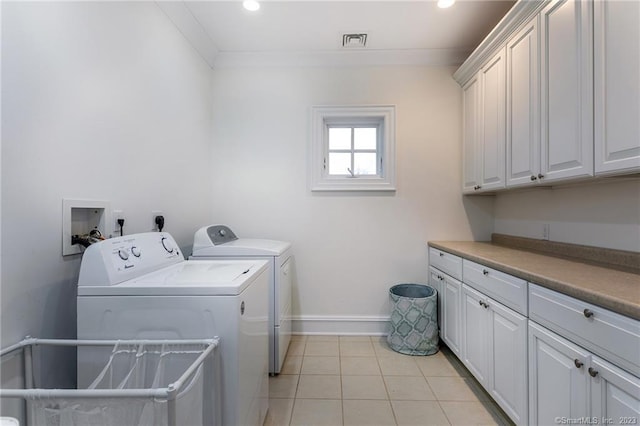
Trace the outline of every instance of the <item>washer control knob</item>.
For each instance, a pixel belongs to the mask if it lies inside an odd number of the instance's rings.
[[[173,253],[175,249],[166,237],[162,237],[161,242],[163,246],[164,249],[169,253]]]
[[[224,237],[226,234],[226,230],[222,229],[221,228],[218,232],[220,236]]]
[[[132,246],[131,251],[132,254],[136,257],[140,257],[141,255],[141,249],[136,246]]]
[[[129,257],[129,255],[125,249],[119,249],[118,254],[121,259],[126,261]]]

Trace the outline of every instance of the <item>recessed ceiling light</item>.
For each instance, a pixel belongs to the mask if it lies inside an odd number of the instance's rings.
[[[437,5],[440,8],[448,8],[452,6],[455,2],[455,0],[438,0]]]
[[[243,7],[247,10],[252,11],[256,11],[260,9],[260,4],[255,0],[246,0],[244,1],[243,2]]]

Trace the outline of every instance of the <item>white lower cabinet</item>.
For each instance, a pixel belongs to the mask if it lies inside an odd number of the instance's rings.
[[[432,247],[429,247],[429,254],[430,265],[429,272],[429,283],[438,291],[438,318],[440,330],[440,337],[456,356],[461,357],[461,316],[460,311],[462,291],[462,283],[458,280],[462,278],[462,258]]]
[[[438,310],[438,322],[439,334],[442,339],[443,314],[444,312],[444,301],[442,289],[443,287],[443,273],[434,268],[430,266],[429,271],[429,285],[436,289],[438,304],[437,302]]]
[[[462,355],[462,361],[469,370],[480,383],[487,387],[489,362],[488,357],[488,353],[489,327],[487,313],[485,306],[486,297],[480,293],[470,288],[466,285],[463,285],[462,294],[462,338],[464,342],[464,351]]]
[[[462,361],[469,370],[484,387],[510,418],[517,424],[527,424],[527,318],[521,315],[463,283],[462,290],[462,344],[463,352]]]
[[[577,423],[581,419],[588,424],[637,424],[640,419],[640,379],[600,358],[551,331],[529,320],[529,423],[533,425]]]
[[[567,424],[640,425],[640,321],[510,275],[477,262],[431,248],[429,282],[438,290],[441,338],[515,424],[544,425]]]
[[[462,283],[444,274],[443,285],[443,302],[444,308],[443,319],[442,338],[453,353],[460,357],[462,356],[461,321],[461,309]]]
[[[516,424],[526,424],[528,415],[527,366],[527,318],[493,301],[489,308],[491,337],[490,341],[492,345],[490,353],[490,374],[489,393]]]
[[[453,353],[460,357],[462,356],[461,337],[461,309],[462,283],[435,268],[431,267],[429,270],[429,282],[431,286],[435,288],[438,294],[438,319],[440,331],[440,337]]]
[[[584,367],[588,361],[588,352],[555,334],[534,323],[529,320],[529,423],[533,425],[556,424],[561,423],[556,419],[567,418],[586,418],[588,414],[587,399],[587,373]]]
[[[591,416],[600,419],[600,423],[617,424],[638,424],[640,420],[640,379],[593,355],[589,371],[591,377]]]

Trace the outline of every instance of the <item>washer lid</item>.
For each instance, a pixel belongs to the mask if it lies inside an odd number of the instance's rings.
[[[282,254],[291,247],[291,243],[282,241],[261,239],[247,239],[241,238],[223,244],[215,245],[213,243],[205,246],[201,245],[197,247],[195,243],[194,244],[192,257],[230,256],[278,256]]]
[[[180,296],[185,295],[220,296],[233,296],[238,295],[254,281],[256,275],[266,268],[267,262],[260,260],[196,260],[192,261],[185,261],[171,266],[116,285],[108,286],[78,287],[78,296],[86,296],[91,295],[98,296],[127,295],[131,296],[154,295]]]

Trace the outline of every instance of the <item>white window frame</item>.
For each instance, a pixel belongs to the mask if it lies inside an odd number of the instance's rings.
[[[312,106],[311,128],[310,167],[310,186],[312,191],[395,191],[395,105],[376,105],[372,106]],[[377,163],[378,175],[328,175],[328,156],[329,151],[328,140],[328,130],[330,126],[353,127],[378,127],[377,156]]]

